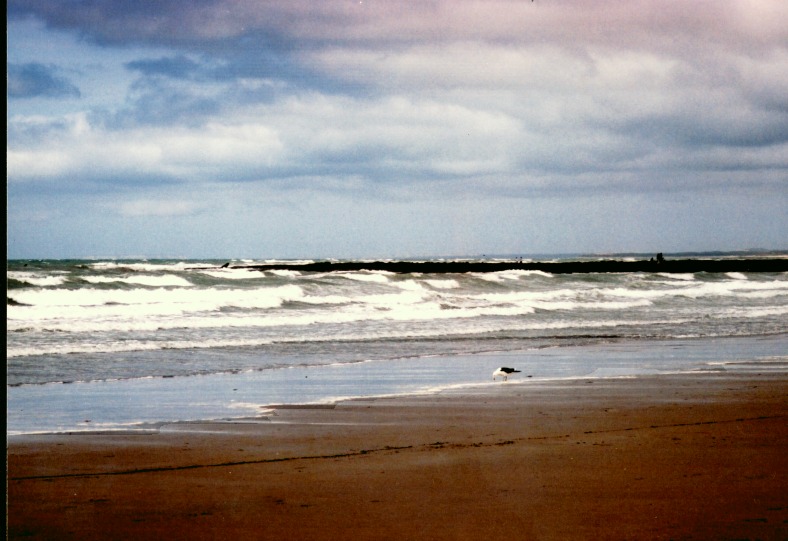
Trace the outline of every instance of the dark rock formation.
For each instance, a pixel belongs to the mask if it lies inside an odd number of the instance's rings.
[[[788,272],[788,258],[750,259],[686,259],[670,260],[661,258],[657,260],[630,261],[610,260],[544,262],[521,262],[520,260],[487,262],[461,261],[385,261],[363,262],[359,261],[319,262],[304,264],[290,264],[284,263],[260,265],[244,265],[231,267],[260,271],[285,269],[307,272],[357,271],[362,270],[433,274],[480,272],[493,272],[516,269],[541,271],[554,274],[585,273],[621,273],[644,272],[687,273],[765,272],[772,273]]]

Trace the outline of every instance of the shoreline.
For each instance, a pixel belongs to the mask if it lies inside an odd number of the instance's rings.
[[[508,382],[510,386],[522,385],[529,388],[574,379],[602,380],[613,377],[647,377],[651,375],[724,370],[731,372],[780,371],[788,369],[788,357],[783,356],[787,335],[781,334],[750,337],[702,338],[607,342],[507,351],[491,351],[468,354],[415,357],[267,370],[178,377],[151,377],[121,380],[14,386],[7,388],[7,435],[103,432],[122,430],[146,430],[163,424],[258,417],[273,405],[321,407],[350,399],[379,399],[494,392],[502,383],[490,381],[490,375],[497,366],[513,366],[524,371]],[[409,374],[406,382],[400,374]]]
[[[266,419],[163,424],[158,431],[143,434],[89,433],[8,436],[8,539],[236,538],[295,539],[636,538],[785,539],[788,533],[788,399],[788,376],[784,373],[703,372],[616,379],[580,379],[455,390],[431,395],[352,399],[329,406],[287,405],[272,409]]]

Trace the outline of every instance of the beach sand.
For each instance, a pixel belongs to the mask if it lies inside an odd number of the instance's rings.
[[[169,424],[149,433],[12,436],[8,438],[8,535],[9,539],[223,539],[327,540],[448,539],[788,539],[788,377],[784,374],[734,374],[722,372],[623,379],[601,379],[540,383],[523,380],[435,395],[347,401],[332,407],[288,407],[262,413],[261,419],[225,422]]]

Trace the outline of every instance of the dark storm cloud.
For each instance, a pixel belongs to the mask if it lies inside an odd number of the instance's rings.
[[[126,67],[131,70],[137,71],[145,75],[158,75],[180,79],[188,79],[193,78],[200,68],[199,64],[183,55],[178,55],[174,57],[166,57],[155,59],[150,59],[138,60],[126,63]]]
[[[7,68],[7,97],[17,99],[39,97],[59,98],[63,97],[70,98],[80,97],[80,90],[67,79],[57,75],[57,68],[37,63],[28,63],[24,64],[9,64]]]
[[[277,28],[287,27],[275,6],[276,2],[258,2],[251,6],[245,6],[241,3],[222,0],[194,0],[186,4],[178,0],[11,0],[8,4],[7,13],[10,18],[34,16],[42,20],[53,29],[74,31],[86,39],[102,45],[120,46],[134,44],[185,46],[197,46],[201,43],[209,43],[211,47],[238,46],[232,39],[252,31],[256,36],[255,40],[258,45],[264,41],[269,47],[277,47],[281,40]],[[255,13],[254,19],[248,18],[248,12]]]
[[[128,100],[129,105],[118,110],[113,114],[103,115],[108,127],[115,129],[120,129],[137,125],[183,125],[197,127],[221,110],[221,103],[216,97],[208,96],[201,96],[187,89],[169,85],[167,81],[162,81],[154,79],[143,79],[132,86],[132,92]]]
[[[35,15],[54,28],[74,30],[91,39],[107,44],[140,43],[176,44],[216,43],[229,38],[252,36],[257,44],[265,43],[269,47],[296,47],[308,44],[355,44],[364,46],[471,40],[505,43],[533,43],[556,42],[569,49],[593,45],[678,51],[690,44],[705,43],[712,47],[747,48],[753,56],[786,38],[785,7],[778,1],[743,2],[735,0],[703,2],[633,0],[601,2],[590,0],[562,1],[544,1],[535,6],[519,0],[428,0],[417,2],[406,0],[371,1],[333,0],[318,2],[310,0],[196,0],[186,4],[177,0],[10,0],[7,10],[9,17]]]

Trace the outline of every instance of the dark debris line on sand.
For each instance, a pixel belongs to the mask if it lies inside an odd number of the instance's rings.
[[[430,450],[447,448],[460,449],[513,445],[523,441],[548,440],[552,439],[561,440],[572,437],[572,434],[555,434],[550,435],[491,441],[457,442],[436,441],[431,443],[394,446],[388,445],[376,448],[356,450],[341,453],[252,459],[247,460],[154,467],[119,470],[19,476],[10,476],[8,480],[14,482],[75,478],[117,476],[212,468],[233,467],[237,466],[311,460],[350,458],[379,453],[413,450]],[[624,432],[694,426],[750,422],[784,418],[782,414],[754,416],[732,419],[710,420],[682,423],[676,423],[583,431],[584,435]]]

